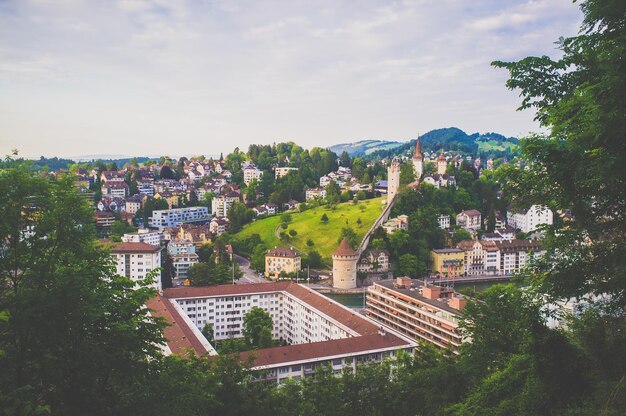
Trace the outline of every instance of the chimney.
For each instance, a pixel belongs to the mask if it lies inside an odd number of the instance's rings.
[[[411,279],[408,277],[397,277],[396,280],[396,286],[400,288],[410,288],[412,284]]]
[[[423,289],[422,295],[426,298],[432,300],[439,298],[441,293],[441,287],[437,286],[424,286]]]
[[[466,305],[467,302],[466,299],[459,295],[452,297],[449,302],[449,306],[453,308],[458,310],[462,310]]]

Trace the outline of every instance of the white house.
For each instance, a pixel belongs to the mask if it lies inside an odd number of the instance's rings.
[[[122,276],[125,276],[134,281],[143,280],[150,272],[161,267],[161,254],[160,247],[140,242],[130,242],[121,244],[111,250],[111,254],[116,263],[116,273]],[[161,290],[161,284],[160,273],[156,272],[152,286],[158,290]]]
[[[551,226],[553,223],[553,212],[548,207],[540,205],[532,205],[528,210],[517,212],[509,212],[507,221],[508,225],[525,233],[529,233],[536,230],[538,226],[546,224]]]
[[[239,201],[239,195],[235,193],[231,192],[232,193],[223,194],[216,197],[212,199],[212,215],[219,217],[226,217],[228,214],[228,212],[234,203]]]
[[[121,238],[123,242],[128,243],[144,243],[156,246],[160,246],[162,235],[156,231],[152,231],[148,229],[139,229],[137,232],[124,234]]]
[[[256,166],[252,165],[243,169],[244,181],[245,185],[249,185],[252,180],[258,180],[262,177],[263,171],[259,169]]]
[[[160,232],[167,227],[175,227],[184,223],[201,221],[210,219],[209,213],[207,207],[199,206],[195,207],[180,208],[165,210],[157,210],[153,211],[153,215],[149,218],[149,226],[153,228],[158,228]]]
[[[440,228],[442,229],[446,229],[450,228],[450,215],[444,215],[442,214],[438,216],[438,223]]]
[[[481,228],[481,215],[480,211],[476,210],[466,210],[459,213],[456,217],[456,221],[457,225],[467,230],[476,230]]]

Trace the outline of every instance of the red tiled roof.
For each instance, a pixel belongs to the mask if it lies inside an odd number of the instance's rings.
[[[344,238],[341,242],[338,248],[334,254],[332,255],[335,256],[354,256],[357,254],[352,247],[351,247],[346,238]]]
[[[114,253],[150,253],[155,252],[160,250],[160,247],[141,242],[129,242],[127,243],[123,243],[115,247],[112,251]]]
[[[189,351],[193,351],[198,355],[204,355],[208,350],[203,346],[201,341],[197,338],[194,332],[185,324],[183,319],[169,300],[159,295],[151,299],[146,304],[152,310],[150,315],[161,317],[169,324],[164,330],[164,336],[167,340],[167,344],[173,354],[179,355],[185,357],[189,355]]]
[[[464,214],[468,216],[479,216],[481,215],[480,211],[473,209],[471,210],[467,210],[463,211],[458,215]]]
[[[250,359],[254,366],[264,366],[318,358],[329,357],[372,350],[399,347],[407,344],[407,342],[396,336],[389,333],[383,336],[376,334],[319,342],[262,349],[245,352],[240,354],[241,361],[245,362]]]
[[[291,249],[287,248],[277,247],[277,248],[270,250],[266,255],[266,256],[273,257],[277,257],[294,258],[299,257],[297,253]]]

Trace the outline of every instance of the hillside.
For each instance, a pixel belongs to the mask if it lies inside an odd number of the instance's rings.
[[[258,234],[268,249],[278,246],[292,246],[301,251],[308,251],[307,240],[311,239],[314,243],[313,249],[320,253],[325,263],[331,264],[332,254],[337,248],[337,241],[343,228],[350,225],[353,229],[360,241],[382,211],[382,197],[368,200],[361,201],[356,205],[349,203],[339,204],[334,211],[326,207],[318,207],[299,213],[292,213],[292,222],[287,230],[296,230],[298,235],[287,242],[281,242],[276,235],[276,230],[281,222],[279,215],[258,220],[245,226],[234,238],[240,241],[253,234]],[[320,219],[324,213],[328,216],[329,221],[324,224]],[[360,217],[361,225],[356,224]]]
[[[392,149],[401,145],[401,142],[380,140],[362,140],[356,142],[333,145],[327,149],[331,150],[340,156],[345,150],[351,157],[358,156],[368,155],[376,151]]]
[[[499,157],[502,153],[511,155],[518,142],[516,138],[504,136],[498,133],[490,132],[483,134],[477,133],[469,134],[456,127],[445,128],[432,130],[420,136],[423,150],[427,152],[439,151],[442,147],[447,151],[456,151],[466,154],[475,155],[480,154],[487,157]],[[352,156],[365,156],[370,159],[377,159],[411,154],[417,140],[413,139],[407,142],[366,140],[353,143],[332,146],[329,148],[339,154],[345,150]]]

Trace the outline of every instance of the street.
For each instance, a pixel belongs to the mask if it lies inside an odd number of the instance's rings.
[[[265,283],[268,283],[268,280],[263,277],[259,276],[259,274],[250,268],[250,261],[243,257],[233,253],[233,258],[238,264],[243,275],[243,276],[236,281],[237,284]]]

